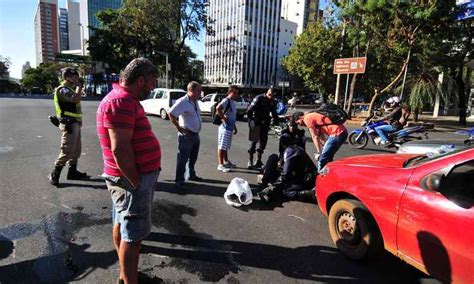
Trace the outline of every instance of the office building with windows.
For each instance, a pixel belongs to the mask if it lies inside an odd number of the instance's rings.
[[[34,21],[35,25],[35,34],[36,56],[37,65],[55,60],[55,56],[59,51],[58,12],[57,14],[58,9],[57,0],[39,0],[37,7]]]
[[[319,13],[319,0],[281,0],[281,17],[286,20],[296,23],[298,26],[297,35],[301,34],[308,24],[314,22],[318,19]]]
[[[204,77],[206,83],[218,86],[223,86],[234,84],[244,87],[267,87],[275,84],[278,61],[278,39],[280,23],[280,14],[281,0],[208,0],[207,7],[208,24],[213,33],[205,36],[205,56]]]
[[[68,23],[69,45],[69,50],[79,50],[82,48],[81,43],[81,28],[79,24],[80,22],[80,5],[78,0],[68,0],[66,4],[66,8],[68,12]]]
[[[121,7],[123,0],[80,0],[80,23],[84,31],[84,41],[88,40],[92,32],[91,27],[99,28],[100,23],[96,16],[97,12],[108,9],[117,9]]]
[[[59,32],[60,38],[59,36],[60,42],[60,51],[67,50],[69,50],[69,41],[68,20],[68,13],[67,9],[63,8],[59,8]]]

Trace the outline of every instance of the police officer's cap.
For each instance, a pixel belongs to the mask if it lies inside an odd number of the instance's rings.
[[[62,69],[62,78],[65,79],[68,77],[74,76],[75,75],[79,76],[79,74],[77,70],[71,67],[66,67]]]

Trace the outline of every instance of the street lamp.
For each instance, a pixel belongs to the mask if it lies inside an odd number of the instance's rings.
[[[80,26],[81,30],[81,43],[82,55],[85,56],[84,40],[84,25],[81,23],[76,23]]]

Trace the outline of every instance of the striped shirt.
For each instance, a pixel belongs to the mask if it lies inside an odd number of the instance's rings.
[[[111,141],[108,133],[108,129],[133,129],[133,135],[131,141],[135,156],[135,163],[139,173],[147,173],[161,168],[161,151],[159,142],[152,131],[151,126],[139,101],[128,93],[128,90],[122,86],[116,85],[112,91],[102,100],[98,108],[96,119],[97,121],[97,131],[103,155],[104,165],[104,173],[111,176],[121,177],[123,175],[117,165],[111,150]]]

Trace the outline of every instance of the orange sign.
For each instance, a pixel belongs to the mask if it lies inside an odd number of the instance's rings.
[[[336,74],[346,74],[365,73],[366,62],[367,58],[365,57],[359,57],[355,58],[345,58],[335,59],[333,73]]]

